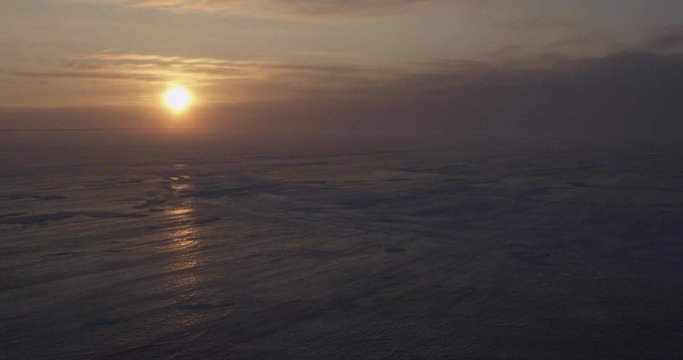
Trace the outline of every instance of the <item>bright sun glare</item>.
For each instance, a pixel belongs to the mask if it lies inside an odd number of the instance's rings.
[[[177,113],[183,112],[191,104],[192,100],[192,96],[190,92],[185,88],[181,86],[175,86],[168,90],[164,95],[164,102],[167,107],[173,111]]]

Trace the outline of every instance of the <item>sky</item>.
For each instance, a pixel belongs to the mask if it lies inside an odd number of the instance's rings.
[[[489,128],[526,130],[539,129],[586,131],[653,128],[666,133],[679,123],[681,108],[677,103],[683,81],[683,2],[676,0],[258,0],[3,0],[0,4],[0,120],[11,126],[38,119],[41,126],[59,126],[79,117],[105,125],[125,117],[155,117],[162,113],[160,94],[172,84],[184,84],[196,97],[194,114],[217,123],[242,120],[267,124],[288,119],[302,127],[308,121],[330,129],[371,128],[421,128],[426,121],[435,129]],[[587,123],[599,126],[586,130]]]

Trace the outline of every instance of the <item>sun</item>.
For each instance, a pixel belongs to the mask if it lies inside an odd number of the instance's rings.
[[[176,113],[180,113],[186,110],[192,102],[193,98],[192,94],[183,86],[174,86],[165,92],[163,97],[164,99],[164,104],[171,110]]]

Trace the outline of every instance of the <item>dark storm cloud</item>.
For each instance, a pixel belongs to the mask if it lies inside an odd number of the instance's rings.
[[[651,48],[657,50],[662,50],[666,51],[671,50],[683,50],[683,26],[674,26],[670,27],[665,27],[651,30],[646,39],[646,44]]]
[[[377,83],[367,89],[353,92],[311,93],[308,99],[295,102],[242,107],[240,114],[253,121],[244,122],[255,132],[262,127],[272,130],[285,123],[288,131],[302,131],[356,134],[452,134],[475,133],[509,134],[636,135],[672,135],[683,129],[683,103],[678,99],[683,90],[683,57],[679,54],[663,54],[648,52],[616,53],[602,58],[557,60],[549,64],[528,66],[466,62],[444,62],[430,71],[405,76],[400,79]]]
[[[440,118],[457,131],[459,121],[469,126],[487,131],[578,133],[667,132],[682,128],[680,123],[683,107],[677,97],[683,89],[683,57],[677,54],[669,55],[641,52],[615,54],[602,58],[559,61],[549,66],[537,69],[510,68],[488,72],[485,76],[469,79],[468,85],[458,85],[459,74],[440,74],[445,78],[454,78],[453,85],[445,84],[443,79],[423,85],[425,102],[431,104],[424,107],[436,112],[435,117]]]

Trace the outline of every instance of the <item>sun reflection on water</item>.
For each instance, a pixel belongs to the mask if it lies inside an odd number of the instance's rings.
[[[190,176],[173,176],[169,178],[172,195],[178,202],[172,207],[167,208],[165,215],[169,223],[168,238],[168,249],[171,254],[171,260],[165,270],[173,276],[170,286],[173,288],[173,293],[177,296],[176,300],[179,305],[196,303],[202,295],[201,284],[203,280],[199,269],[201,265],[199,256],[200,237],[199,230],[195,224],[195,203],[190,199],[181,197],[180,192],[193,189]],[[173,319],[178,326],[188,326],[203,321],[204,317],[196,313],[181,310]]]
[[[188,175],[184,175],[180,176],[169,176],[171,190],[177,193],[179,192],[191,190],[193,187],[191,183],[192,177]]]
[[[170,237],[171,241],[169,245],[171,249],[175,251],[186,250],[192,250],[196,248],[198,244],[195,234],[195,230],[191,227],[181,228],[182,229],[172,230],[170,233]]]
[[[179,216],[186,215],[192,212],[192,209],[190,208],[186,208],[180,207],[182,208],[174,208],[169,210],[168,213],[171,216]]]

